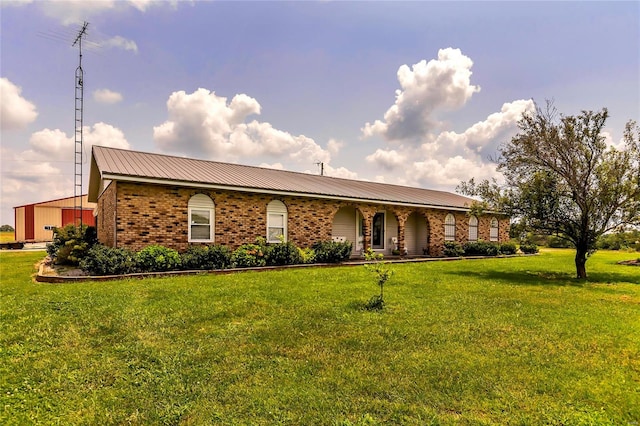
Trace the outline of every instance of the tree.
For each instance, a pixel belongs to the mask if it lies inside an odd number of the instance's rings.
[[[13,232],[15,231],[13,227],[10,225],[6,224],[1,226],[0,227],[0,232]]]
[[[575,261],[577,277],[583,279],[587,277],[586,264],[588,257],[595,251],[598,238],[608,232],[624,226],[640,224],[640,128],[633,119],[626,124],[621,147],[617,148],[607,144],[603,131],[608,115],[606,107],[599,112],[585,111],[576,116],[565,116],[557,113],[551,102],[547,102],[546,110],[536,106],[535,111],[525,114],[518,123],[519,133],[501,147],[497,160],[497,170],[504,175],[504,184],[494,180],[477,183],[472,179],[459,185],[458,191],[481,198],[495,209],[511,214],[527,230],[567,239],[576,250]]]

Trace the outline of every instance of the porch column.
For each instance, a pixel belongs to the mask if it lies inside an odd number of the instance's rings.
[[[397,217],[398,223],[398,248],[401,254],[405,254],[405,227],[407,218],[406,215],[401,215]]]

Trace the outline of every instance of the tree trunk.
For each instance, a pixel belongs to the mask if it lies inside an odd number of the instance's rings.
[[[578,279],[586,279],[587,277],[586,269],[586,265],[588,250],[583,248],[577,248],[576,251],[575,261],[577,276]]]

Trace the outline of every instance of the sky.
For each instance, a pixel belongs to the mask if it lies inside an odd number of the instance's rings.
[[[566,116],[607,108],[610,114],[604,134],[611,146],[620,144],[626,121],[640,119],[640,2],[345,2],[341,1],[299,2],[152,1],[146,0],[10,1],[0,2],[0,99],[1,105],[0,224],[14,224],[13,207],[74,195],[74,89],[79,50],[73,43],[84,21],[89,23],[83,42],[84,110],[84,193],[89,173],[91,145],[98,145],[319,174],[321,162],[326,175],[453,191],[461,181],[499,177],[494,163],[499,147],[516,134],[519,117],[550,100]]]

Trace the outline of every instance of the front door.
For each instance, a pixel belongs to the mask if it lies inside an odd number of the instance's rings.
[[[372,225],[372,249],[385,249],[384,239],[385,241],[385,216],[384,212],[380,212],[375,214]]]

